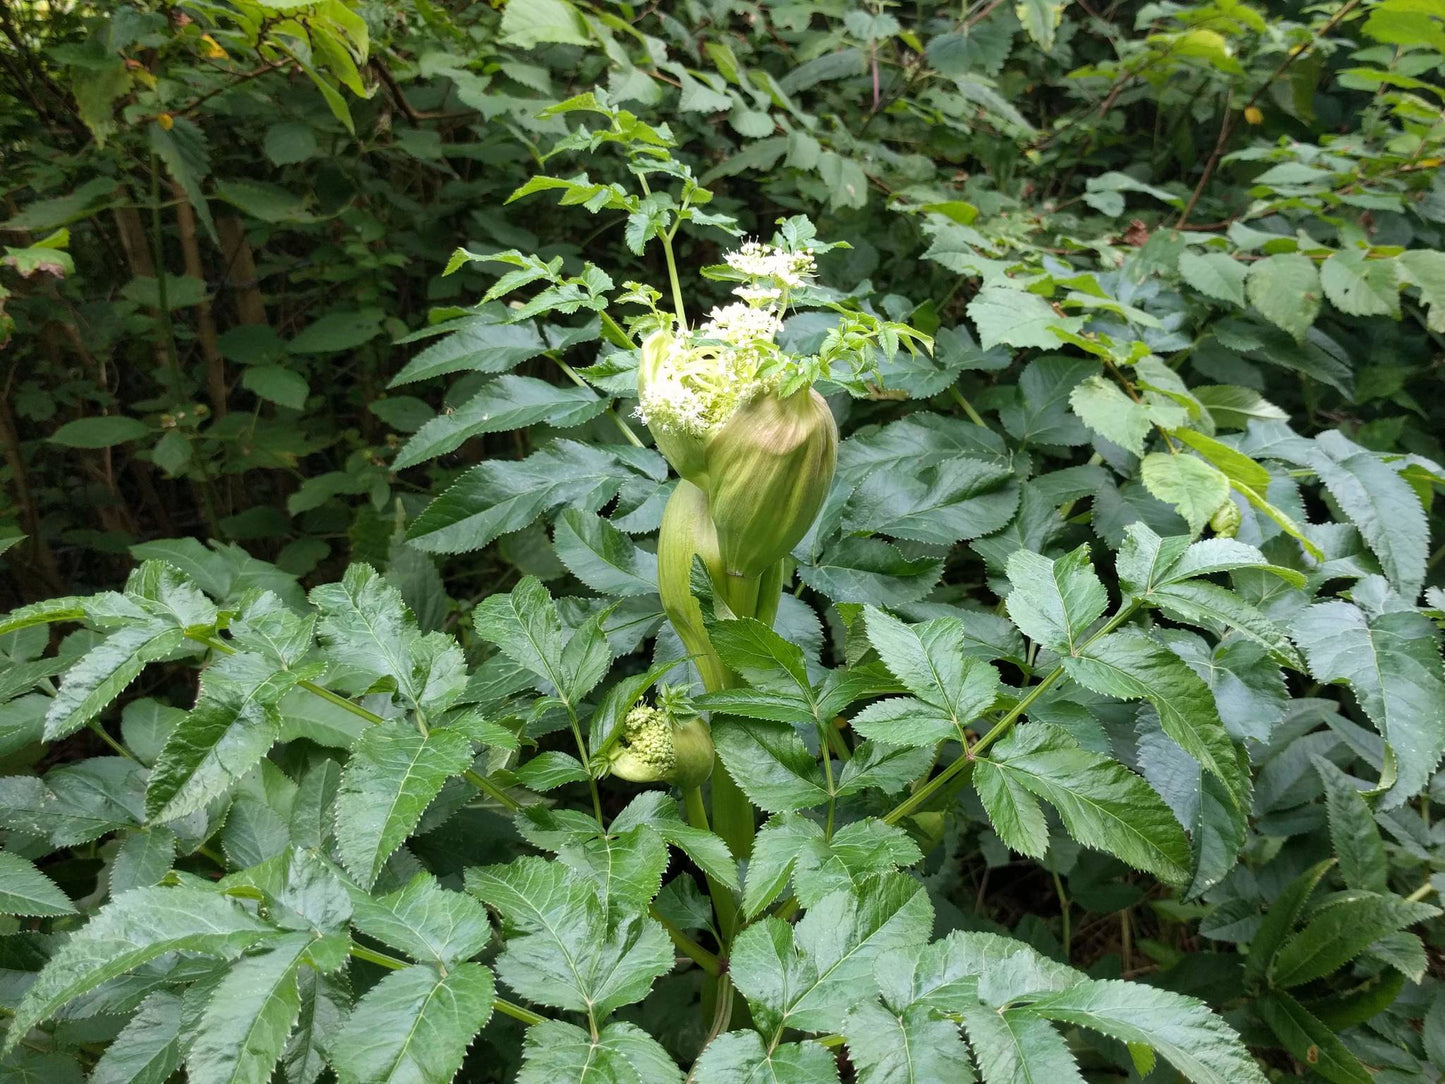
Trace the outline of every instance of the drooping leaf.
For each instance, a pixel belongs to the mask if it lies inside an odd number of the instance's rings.
[[[1364,712],[1394,750],[1398,766],[1398,780],[1382,799],[1382,808],[1396,807],[1423,788],[1445,750],[1445,729],[1438,721],[1445,716],[1445,671],[1442,667],[1438,636],[1428,620],[1413,610],[1399,609],[1370,616],[1351,603],[1338,599],[1315,604],[1296,615],[1291,632],[1309,662],[1310,673],[1321,682],[1347,682]]]
[[[1249,786],[1248,776],[1241,771],[1234,746],[1222,723],[1209,689],[1180,659],[1139,631],[1126,630],[1109,634],[1090,645],[1085,655],[1064,658],[1063,663],[1070,677],[1093,691],[1127,700],[1146,699],[1155,707],[1165,732],[1199,762],[1202,767],[1222,781],[1236,804],[1244,804]]]
[[[1070,1025],[1086,1027],[1119,1040],[1153,1048],[1194,1084],[1264,1084],[1266,1078],[1235,1032],[1204,1003],[1168,990],[1116,980],[1091,980],[1042,998],[1017,1011]]]
[[[135,889],[98,911],[47,963],[16,1009],[4,1049],[11,1050],[34,1025],[49,1017],[70,1000],[167,952],[192,952],[229,959],[269,936],[270,928],[229,899],[210,890],[185,886]]]
[[[181,1066],[183,1055],[182,1034],[182,998],[170,991],[156,991],[145,999],[120,1033],[108,1046],[92,1070],[90,1078],[92,1084],[165,1084]]]
[[[1418,495],[1392,465],[1333,430],[1317,436],[1308,461],[1346,516],[1355,524],[1378,559],[1387,578],[1403,594],[1412,599],[1423,584],[1429,540],[1427,522]]]
[[[308,934],[291,934],[273,941],[264,952],[237,960],[213,991],[198,1024],[196,1038],[185,1059],[190,1078],[227,1084],[268,1084],[301,1007],[296,971],[313,938]]]
[[[1429,904],[1368,892],[1356,891],[1319,908],[1304,928],[1285,941],[1271,964],[1268,975],[1271,985],[1281,988],[1297,986],[1332,973],[1377,939],[1439,914],[1439,909]]]
[[[975,764],[975,781],[990,813],[1005,803],[1012,787],[1017,786],[1053,804],[1072,837],[1084,845],[1103,850],[1168,882],[1183,882],[1189,873],[1189,845],[1176,819],[1145,781],[1111,759],[1082,749],[1060,732],[1043,724],[1032,723],[1016,730]],[[1041,857],[1048,838],[1039,839],[1037,828],[1024,813],[1027,830],[1000,834],[1008,843],[1031,844],[1030,856]]]
[[[216,661],[203,675],[198,703],[169,734],[149,778],[146,797],[147,813],[154,821],[170,821],[196,811],[237,785],[267,752],[279,737],[278,699],[296,682],[295,674],[278,670],[275,663],[251,652],[239,652]]]
[[[1315,754],[1311,759],[1324,787],[1332,849],[1339,862],[1341,875],[1349,887],[1383,894],[1388,892],[1388,868],[1386,852],[1379,828],[1364,797],[1346,774],[1324,757]]]
[[[151,618],[117,630],[94,647],[67,671],[46,716],[45,740],[54,741],[70,735],[93,719],[133,681],[147,664],[170,657],[187,642],[183,629]]]
[[[541,422],[555,429],[573,428],[603,413],[609,401],[586,387],[558,386],[533,377],[503,375],[494,379],[453,412],[440,415],[422,426],[402,448],[393,464],[396,469],[415,466],[452,451],[472,437],[522,428]]]
[[[654,593],[657,589],[656,555],[640,548],[619,530],[595,514],[575,509],[565,509],[558,518],[554,534],[554,544],[558,557],[577,578],[598,593],[627,596]]]
[[[1325,1025],[1285,991],[1273,991],[1257,1003],[1260,1016],[1292,1055],[1332,1084],[1369,1084],[1375,1078],[1339,1038],[1335,1030]]]

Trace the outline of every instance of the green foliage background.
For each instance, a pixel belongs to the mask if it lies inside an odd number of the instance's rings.
[[[189,2],[8,5],[0,13],[0,445],[0,599],[0,913],[0,1010],[11,1018],[0,1079],[137,1081],[408,1080],[676,1080],[953,1080],[1438,1081],[1445,1062],[1445,999],[1439,978],[1445,675],[1441,662],[1441,361],[1445,348],[1445,9],[1432,0],[1330,3],[614,3]],[[734,243],[801,214],[839,248],[820,255],[821,278],[845,309],[918,327],[935,349],[893,353],[863,385],[821,382],[844,436],[833,494],[794,555],[775,631],[716,612],[711,634],[742,686],[704,699],[724,768],[762,813],[747,865],[661,791],[604,784],[605,832],[587,811],[599,759],[628,707],[684,653],[661,617],[653,539],[672,481],[637,418],[625,282],[667,286],[666,233],[695,315],[726,296],[698,273]],[[673,196],[636,187],[636,148],[665,146]],[[750,924],[734,941],[719,934],[705,889],[724,886]],[[833,316],[804,311],[783,335],[798,352],[817,351]],[[677,191],[709,191],[678,229]]]

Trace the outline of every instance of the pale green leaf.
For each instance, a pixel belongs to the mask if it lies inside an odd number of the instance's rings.
[[[1249,302],[1272,323],[1294,336],[1295,340],[1302,340],[1320,311],[1322,299],[1322,289],[1318,270],[1311,258],[1296,252],[1270,255],[1251,266],[1246,284],[1246,292]]]
[[[516,1084],[682,1084],[683,1074],[660,1044],[635,1024],[621,1021],[610,1023],[593,1036],[583,1029],[561,1021],[548,1020],[528,1028],[523,1049],[523,1065]]]
[[[1020,548],[1009,556],[1007,568],[1011,589],[1006,600],[1009,616],[1026,636],[1061,654],[1072,654],[1081,643],[1085,632],[1104,612],[1108,604],[1108,595],[1089,561],[1089,549],[1085,543],[1056,561]]]
[[[1225,473],[1211,464],[1189,455],[1166,453],[1151,453],[1142,459],[1140,475],[1145,486],[1151,494],[1174,507],[1185,520],[1195,534],[1199,533],[1218,509],[1229,499],[1230,483]]]

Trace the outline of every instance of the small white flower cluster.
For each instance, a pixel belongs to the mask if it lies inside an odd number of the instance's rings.
[[[670,343],[664,362],[648,381],[634,414],[650,427],[700,437],[727,420],[739,406],[776,386],[778,376],[760,377],[766,363],[777,356],[775,341],[782,328],[782,305],[787,291],[807,284],[816,269],[812,250],[788,253],[771,245],[753,241],[724,256],[727,265],[750,280],[731,291],[742,300],[710,310],[709,319],[694,332],[679,336]]]
[[[728,253],[723,257],[730,268],[754,280],[770,280],[778,287],[793,289],[804,286],[816,269],[812,249],[795,252],[786,252],[766,243],[749,241],[736,251]]]
[[[713,310],[713,319],[692,335],[679,337],[670,344],[665,358],[643,392],[635,413],[647,426],[700,437],[727,420],[738,407],[767,390],[770,385],[758,373],[772,346],[772,338],[782,323],[773,312],[737,304]]]
[[[754,347],[759,339],[771,343],[782,329],[782,319],[771,307],[756,307],[740,302],[710,310],[710,319],[699,328],[699,333],[703,338],[720,340],[737,349],[746,349]]]

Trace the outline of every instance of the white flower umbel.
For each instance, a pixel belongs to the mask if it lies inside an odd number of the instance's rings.
[[[635,413],[656,434],[703,439],[722,425],[744,404],[779,386],[786,360],[776,345],[790,291],[804,286],[812,277],[815,267],[812,251],[788,252],[754,240],[723,257],[730,268],[747,279],[732,291],[741,300],[711,309],[707,320],[691,332],[669,327],[654,334],[644,345],[639,367],[639,403]]]
[[[739,249],[724,256],[725,262],[735,271],[755,281],[754,285],[769,282],[786,289],[795,289],[805,285],[814,273],[815,263],[812,251],[788,252],[762,242],[748,241]]]
[[[764,375],[764,367],[778,355],[774,340],[782,325],[777,312],[736,303],[712,310],[709,320],[692,333],[662,333],[644,349],[645,378],[639,379],[639,402],[635,414],[653,430],[703,437],[727,421],[740,406],[777,384],[778,374]]]

